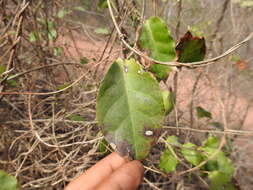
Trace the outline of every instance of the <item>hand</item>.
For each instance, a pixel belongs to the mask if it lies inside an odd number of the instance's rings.
[[[138,161],[129,161],[123,158],[114,152],[103,159],[96,164],[71,182],[64,190],[134,190],[138,187],[142,180],[144,170],[142,164]]]

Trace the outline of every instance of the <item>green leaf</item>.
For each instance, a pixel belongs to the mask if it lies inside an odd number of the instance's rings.
[[[0,190],[16,190],[20,189],[18,187],[18,183],[15,177],[12,176],[8,174],[2,170],[0,170]]]
[[[219,147],[219,141],[217,137],[213,136],[209,136],[203,143],[203,147],[207,147],[211,148],[216,149]]]
[[[74,6],[74,9],[80,11],[85,12],[86,11],[84,7],[80,6],[76,6],[75,8]]]
[[[82,116],[75,114],[71,114],[68,118],[73,121],[85,121],[85,120]]]
[[[118,152],[122,155],[129,155],[136,159],[142,159],[147,156],[152,145],[159,134],[160,125],[164,115],[164,109],[162,95],[158,82],[154,79],[150,73],[143,71],[143,67],[133,59],[125,60],[118,59],[117,61],[112,64],[103,81],[100,87],[97,99],[97,118],[102,128],[107,141],[111,144],[115,144]]]
[[[173,135],[166,138],[168,139],[166,139],[167,143],[168,143],[175,146],[180,146],[181,145],[178,141],[178,137],[177,137]]]
[[[168,115],[174,108],[174,104],[175,106],[176,100],[175,93],[171,91],[165,90],[167,91],[164,91],[162,92],[164,105],[165,109],[165,114]]]
[[[199,119],[203,118],[207,118],[212,119],[212,114],[211,113],[207,111],[203,108],[199,106],[197,108],[196,106],[197,116]]]
[[[231,57],[231,61],[236,62],[240,61],[241,59],[240,55],[236,54]]]
[[[107,146],[109,146],[108,142],[104,139],[102,139],[99,144],[99,152],[104,153],[108,152],[107,151]]]
[[[191,32],[189,30],[180,40],[176,47],[177,59],[178,62],[182,62],[184,63],[188,62],[193,62],[202,61],[203,60],[205,56],[206,50],[205,40],[203,36],[202,38],[192,36]]]
[[[104,35],[108,35],[109,34],[109,30],[106,28],[96,28],[94,31],[95,33]]]
[[[32,43],[37,41],[38,37],[35,32],[30,32],[28,37],[30,42],[32,42]]]
[[[234,186],[230,181],[231,181],[231,177],[229,177],[226,173],[219,171],[213,171],[208,174],[208,178],[210,179],[211,183],[211,190],[236,190],[236,188]]]
[[[159,166],[160,168],[161,169],[167,173],[175,171],[176,167],[178,163],[177,158],[173,155],[171,151],[167,149],[167,150],[164,151],[160,158]]]
[[[17,81],[13,79],[9,80],[7,80],[7,82],[8,86],[13,88],[16,87],[17,87]]]
[[[146,20],[142,28],[140,39],[140,43],[141,47],[147,51],[149,51],[148,52],[152,58],[158,61],[171,61],[175,60],[176,55],[175,48],[175,44],[173,39],[171,36],[166,24],[161,18],[157,17],[150,17],[150,18]],[[155,73],[157,78],[161,80],[167,78],[169,74],[172,69],[171,67],[164,65],[157,64],[153,64],[150,69],[151,71]]]
[[[55,23],[52,21],[48,21],[47,24],[47,31],[48,29],[47,33],[48,32],[47,36],[48,34],[48,39],[51,40],[55,40],[57,37],[57,30],[55,28]]]
[[[65,17],[66,15],[70,13],[71,12],[64,9],[63,9],[59,10],[59,12],[57,13],[57,17],[61,19]]]
[[[65,84],[60,85],[56,88],[59,90],[62,90],[66,88],[71,84],[69,83],[65,83]]]
[[[197,151],[197,146],[194,144],[191,143],[187,143],[183,145],[181,151],[186,160],[195,166],[201,163],[203,159],[199,151]]]
[[[88,58],[84,57],[83,56],[80,60],[80,64],[88,64],[89,61]]]
[[[4,65],[0,65],[0,77],[6,70],[6,66]]]
[[[63,48],[61,47],[56,47],[52,50],[54,50],[54,55],[57,56],[61,56],[63,51]]]
[[[107,0],[99,0],[99,1],[98,5],[99,9],[104,9],[108,7]]]

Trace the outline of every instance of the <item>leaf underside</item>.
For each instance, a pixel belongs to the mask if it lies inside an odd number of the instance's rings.
[[[132,59],[123,61],[124,60],[119,59],[112,64],[103,81],[102,82],[97,99],[97,118],[103,130],[106,139],[111,145],[115,145],[118,152],[123,156],[130,156],[136,159],[142,159],[147,156],[152,145],[159,134],[160,124],[163,118],[164,114],[163,98],[158,83],[149,73],[142,70],[142,66]]]

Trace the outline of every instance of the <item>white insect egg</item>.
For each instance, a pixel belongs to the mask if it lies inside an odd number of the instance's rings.
[[[125,67],[124,70],[127,74],[128,71],[128,67]]]
[[[116,150],[117,147],[116,144],[112,143],[110,143],[110,145],[112,148],[112,149]]]
[[[145,135],[148,136],[153,136],[154,133],[152,132],[154,131],[148,130],[146,132],[145,130]]]

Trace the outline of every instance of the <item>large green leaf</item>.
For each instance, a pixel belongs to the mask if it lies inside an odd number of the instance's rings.
[[[15,177],[12,176],[8,174],[2,170],[0,170],[0,190],[17,190],[18,188],[18,183]]]
[[[97,118],[102,128],[106,139],[111,145],[115,145],[117,151],[123,155],[129,155],[137,159],[142,159],[147,156],[154,141],[159,134],[160,124],[164,116],[164,108],[162,94],[160,90],[158,82],[151,76],[151,74],[142,70],[142,66],[133,59],[124,61],[119,59],[112,64],[100,87],[97,99]]]
[[[201,38],[192,36],[191,32],[189,30],[180,40],[176,47],[177,59],[178,62],[194,62],[201,61],[204,59],[206,51],[205,39],[203,37]]]
[[[171,36],[166,24],[161,18],[157,17],[150,17],[150,18],[146,20],[143,26],[140,39],[140,44],[143,49],[147,50],[151,57],[156,60],[159,61],[171,61],[175,60],[176,55],[175,48],[175,44],[173,39]],[[157,64],[153,64],[151,67],[151,71],[155,73],[157,78],[159,79],[163,79],[167,78],[169,73],[172,69],[171,67],[164,65]]]

